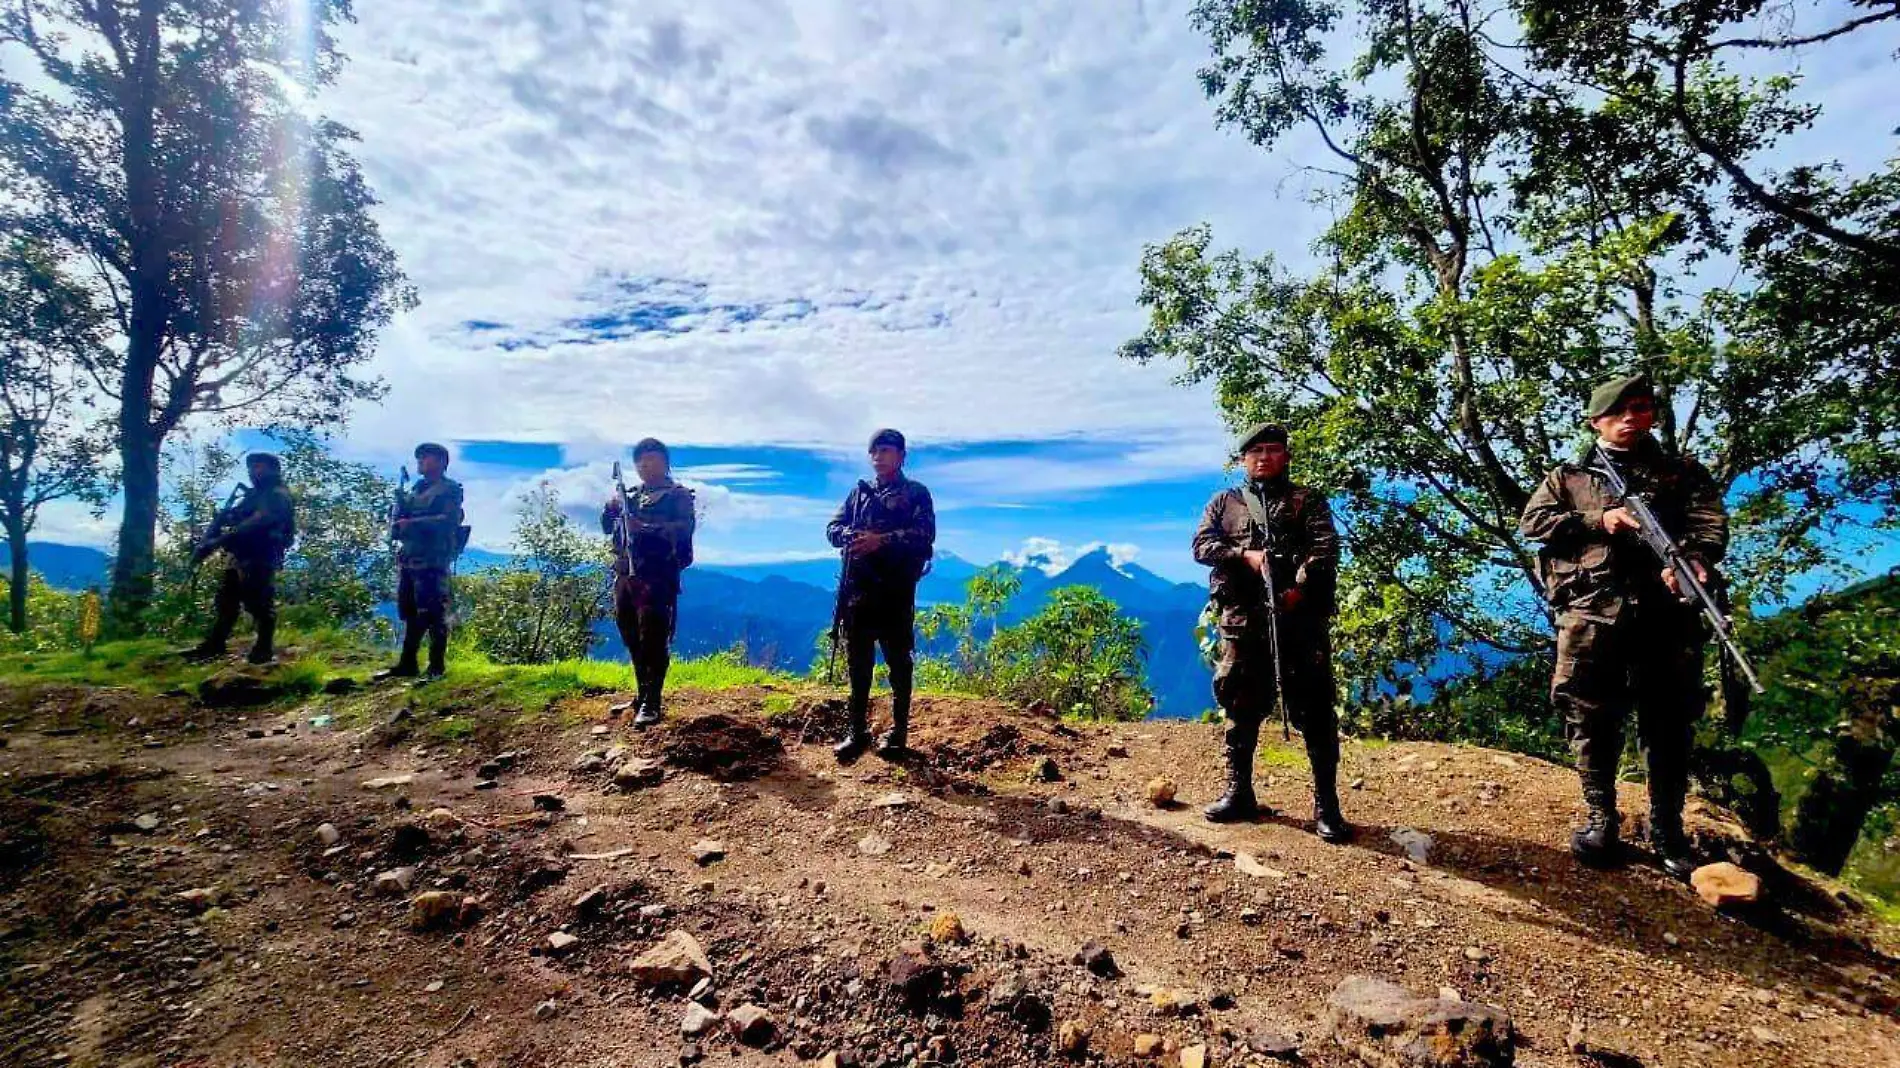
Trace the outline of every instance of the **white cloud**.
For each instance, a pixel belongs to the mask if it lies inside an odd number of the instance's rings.
[[[28,542],[49,542],[92,547],[110,551],[115,547],[119,517],[116,509],[107,512],[103,517],[94,515],[91,506],[68,498],[47,502],[39,511],[37,520],[28,537]]]
[[[357,150],[384,204],[378,214],[424,302],[386,337],[378,367],[394,388],[382,413],[364,411],[355,430],[397,446],[428,425],[451,427],[459,438],[622,441],[650,433],[676,443],[854,444],[873,425],[899,425],[922,443],[1215,428],[1208,396],[1169,385],[1169,370],[1119,362],[1113,348],[1142,325],[1134,300],[1140,248],[1212,213],[1226,238],[1298,253],[1312,226],[1290,193],[1277,219],[1270,188],[1290,167],[1215,129],[1194,75],[1206,45],[1187,25],[1185,6],[895,3],[871,10],[828,0],[750,0],[707,6],[672,0],[616,7],[559,0],[534,5],[420,0],[360,8],[361,24],[340,34],[352,62],[324,105],[365,137]],[[458,324],[479,319],[529,339],[583,336],[567,320],[611,314],[613,279],[670,279],[663,292],[703,302],[682,319],[723,329],[503,350],[500,331],[465,332]],[[757,306],[756,318],[716,309]]]
[[[1019,568],[1037,568],[1052,576],[1061,573],[1081,558],[1099,550],[1107,551],[1112,568],[1126,573],[1127,567],[1136,561],[1141,551],[1139,546],[1131,543],[1115,543],[1093,542],[1077,545],[1067,545],[1054,538],[1033,536],[1023,540],[1019,549],[1003,552],[1003,560]]]

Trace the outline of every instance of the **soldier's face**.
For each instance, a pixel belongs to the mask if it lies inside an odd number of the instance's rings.
[[[445,472],[447,465],[447,460],[434,451],[422,455],[417,458],[418,470],[423,478],[432,480],[441,477]]]
[[[1650,432],[1656,422],[1657,410],[1654,400],[1646,397],[1637,397],[1629,400],[1607,414],[1592,420],[1592,425],[1601,440],[1620,448],[1630,448],[1639,439]]]
[[[273,471],[271,464],[260,461],[254,461],[247,464],[247,471],[251,482],[255,484],[268,478]]]
[[[889,479],[901,470],[905,456],[905,451],[889,445],[880,445],[869,452],[870,461],[875,473],[879,479]]]
[[[665,478],[669,468],[668,460],[664,454],[657,451],[648,451],[635,458],[635,469],[643,483],[656,483]]]
[[[1264,481],[1276,478],[1284,473],[1290,459],[1290,453],[1286,446],[1278,443],[1256,443],[1248,448],[1242,456],[1243,465],[1249,480]]]

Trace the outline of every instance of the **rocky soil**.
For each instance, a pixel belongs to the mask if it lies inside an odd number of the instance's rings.
[[[1578,802],[1567,770],[1499,752],[1425,745],[1348,745],[1342,778],[1358,841],[1332,848],[1311,836],[1299,743],[1263,753],[1264,798],[1282,813],[1241,827],[1205,824],[1197,808],[1217,793],[1217,727],[1174,722],[1076,728],[1033,713],[947,697],[920,701],[909,756],[839,767],[829,753],[841,705],[811,696],[768,720],[765,689],[676,695],[664,726],[636,735],[610,710],[627,695],[588,696],[525,724],[489,719],[462,744],[438,742],[396,689],[327,696],[296,710],[221,709],[112,690],[0,687],[0,1064],[28,1066],[596,1066],[706,1064],[1137,1064],[1146,1065],[1496,1063],[1531,1065],[1900,1065],[1899,937],[1828,886],[1789,875],[1717,811],[1691,812],[1703,852],[1764,876],[1765,903],[1715,909],[1647,863],[1607,875],[1574,866],[1562,843]],[[1626,824],[1640,827],[1641,789],[1626,789]]]

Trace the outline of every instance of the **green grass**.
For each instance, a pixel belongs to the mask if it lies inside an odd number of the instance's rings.
[[[414,691],[416,708],[425,711],[452,711],[474,707],[537,717],[562,699],[592,693],[630,692],[636,688],[629,664],[591,659],[567,660],[545,665],[504,665],[471,650],[456,650],[449,659],[448,671],[443,681]],[[760,668],[738,663],[727,655],[674,661],[666,679],[669,690],[685,688],[716,690],[789,682],[788,678]]]
[[[797,700],[792,694],[773,693],[765,696],[761,704],[763,713],[767,719],[773,719],[790,714],[794,711],[797,705]]]
[[[148,694],[195,690],[205,679],[232,666],[227,660],[197,665],[176,656],[181,644],[153,637],[100,643],[90,652],[81,649],[0,654],[0,682],[122,687]],[[298,699],[318,693],[337,669],[333,660],[361,655],[348,636],[333,631],[310,634],[287,633],[280,648],[290,654],[278,662],[273,677],[286,698]]]

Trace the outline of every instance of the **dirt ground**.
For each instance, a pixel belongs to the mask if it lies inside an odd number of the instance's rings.
[[[766,689],[676,694],[664,726],[637,735],[609,709],[626,695],[586,697],[532,723],[487,722],[461,744],[440,742],[392,689],[249,714],[108,690],[0,687],[0,1063],[24,1066],[599,1066],[793,1063],[839,1053],[862,1064],[1032,1064],[1054,1060],[1065,1023],[1088,1028],[1088,1061],[1176,1065],[1178,1048],[1206,1045],[1209,1063],[1354,1064],[1325,1037],[1325,1000],[1346,975],[1365,974],[1500,1007],[1514,1017],[1520,1065],[1900,1065],[1896,933],[1821,884],[1771,877],[1773,908],[1742,916],[1716,912],[1647,862],[1613,874],[1579,869],[1563,846],[1580,806],[1571,772],[1520,756],[1445,746],[1348,744],[1341,781],[1357,841],[1328,847],[1310,834],[1310,783],[1296,741],[1263,753],[1264,799],[1282,813],[1245,826],[1211,826],[1197,810],[1218,792],[1217,727],[1170,722],[1075,728],[1044,716],[956,698],[920,700],[908,756],[839,766],[829,753],[842,705],[808,696],[768,720]],[[724,1027],[683,1040],[689,991],[645,987],[627,965],[675,930],[703,945],[714,976],[698,999],[716,1012],[761,1005],[773,1024],[746,1044]],[[1699,809],[1690,820],[1704,851],[1775,871],[1721,814]],[[427,891],[452,894],[453,914],[439,929],[414,929],[412,900]],[[1106,978],[1072,961],[1087,941],[1106,945],[1122,974]],[[1146,785],[1159,775],[1176,781],[1179,804],[1150,805]],[[323,718],[367,707],[366,724],[341,730]],[[1625,788],[1626,826],[1640,826],[1641,789]],[[1138,1057],[1140,1035],[1160,1036],[1160,1053]],[[913,964],[895,983],[891,963],[909,948]]]

